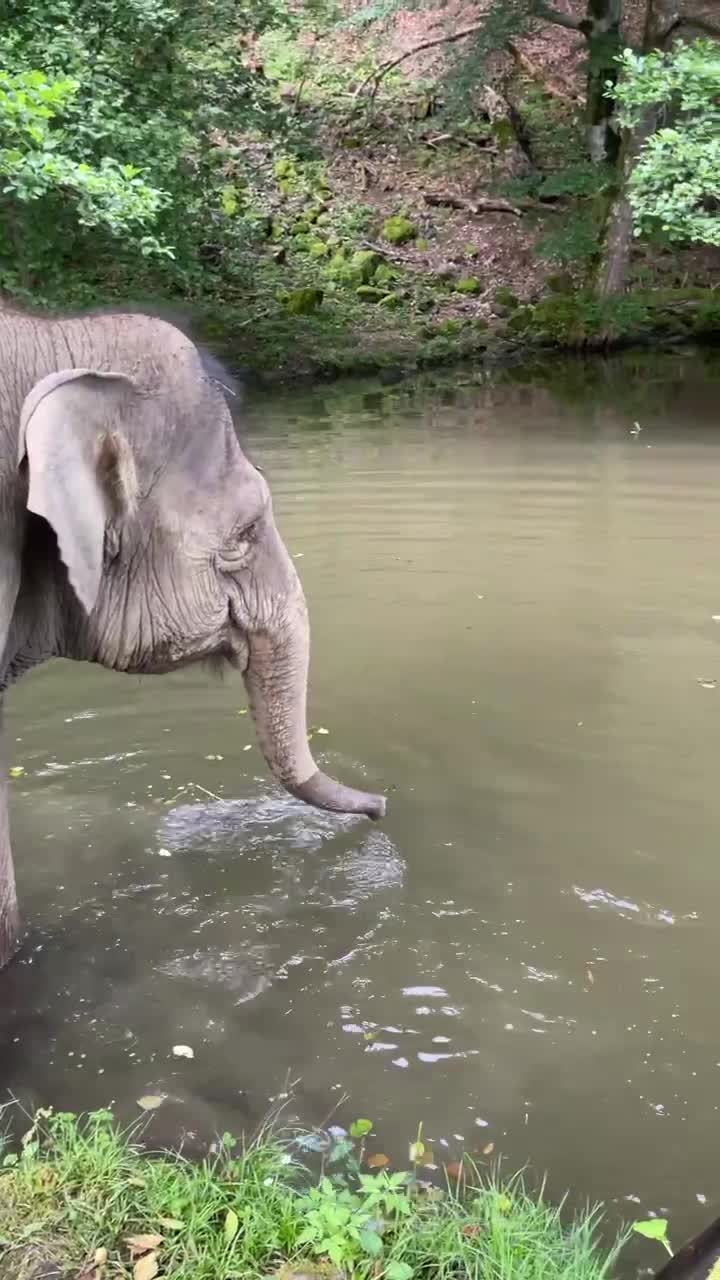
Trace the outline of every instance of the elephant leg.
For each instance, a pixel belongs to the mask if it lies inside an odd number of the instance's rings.
[[[0,970],[8,963],[17,949],[20,927],[8,817],[6,767],[0,751]],[[3,712],[0,702],[0,719]]]
[[[12,852],[10,841],[7,794],[7,772],[3,749],[2,734],[3,699],[0,693],[0,970],[10,961],[17,948],[20,926]],[[11,622],[20,584],[20,522],[16,519],[10,532],[7,528],[0,528],[0,676],[4,676],[8,657],[7,648]],[[0,492],[0,513],[8,508]]]

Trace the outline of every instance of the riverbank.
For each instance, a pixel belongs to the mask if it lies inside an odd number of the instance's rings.
[[[287,1280],[330,1280],[351,1274],[361,1280],[495,1276],[496,1280],[532,1280],[549,1275],[566,1280],[602,1280],[612,1272],[623,1238],[603,1249],[597,1239],[599,1213],[590,1210],[567,1221],[539,1195],[531,1196],[518,1178],[498,1182],[469,1160],[437,1168],[430,1144],[418,1138],[409,1149],[410,1170],[395,1172],[375,1142],[369,1121],[356,1121],[349,1134],[337,1129],[326,1135],[300,1135],[266,1131],[245,1147],[226,1135],[206,1161],[194,1163],[177,1154],[145,1152],[138,1133],[121,1133],[108,1111],[83,1118],[41,1111],[18,1149],[0,1163],[0,1280],[107,1280],[111,1277],[145,1280],[168,1276],[176,1280],[253,1280],[274,1275]]]
[[[526,303],[502,291],[491,318],[454,315],[429,320],[410,307],[394,312],[391,320],[346,314],[341,306],[330,304],[321,312],[289,317],[280,309],[258,317],[250,329],[243,326],[232,309],[196,315],[196,332],[250,384],[262,387],[282,386],[294,382],[380,374],[394,378],[413,375],[423,370],[470,363],[490,370],[522,363],[532,363],[545,354],[563,355],[605,353],[634,347],[670,350],[692,343],[716,345],[720,336],[720,290],[695,288],[633,294],[600,302],[587,292],[551,294]]]

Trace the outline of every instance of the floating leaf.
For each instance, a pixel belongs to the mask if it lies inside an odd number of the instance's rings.
[[[160,1224],[165,1230],[173,1231],[182,1230],[185,1224],[181,1220],[174,1218],[168,1218],[162,1217],[158,1219]]]
[[[587,971],[587,979],[590,985],[594,984],[595,980],[593,972],[589,968]]]
[[[137,1105],[145,1111],[152,1111],[157,1109],[162,1105],[165,1100],[165,1095],[145,1095],[137,1099]]]
[[[148,1234],[131,1235],[125,1239],[125,1243],[129,1246],[132,1256],[143,1254],[156,1250],[163,1242],[163,1237],[156,1234]]]
[[[247,708],[242,708],[238,710],[237,714],[240,716],[245,716],[249,713]]]
[[[658,1218],[632,1222],[632,1230],[644,1237],[660,1241],[666,1248],[670,1253],[671,1251],[667,1238],[667,1230],[668,1224],[666,1219]]]
[[[224,1228],[224,1234],[226,1243],[230,1244],[234,1239],[239,1229],[239,1219],[237,1214],[234,1210],[230,1209],[226,1216]]]
[[[366,1137],[372,1130],[373,1124],[371,1120],[361,1118],[354,1121],[350,1127],[350,1136],[356,1139]]]
[[[148,1253],[136,1262],[134,1267],[133,1274],[134,1280],[155,1280],[159,1269],[157,1255],[154,1253]]]
[[[390,1159],[385,1153],[375,1153],[367,1157],[367,1166],[372,1169],[381,1169],[390,1164]]]
[[[315,731],[318,735],[325,736],[329,735],[329,731],[327,728],[320,726]]]
[[[172,1047],[173,1056],[182,1058],[193,1059],[194,1057],[194,1051],[190,1046],[179,1044]]]
[[[252,750],[252,744],[247,744],[243,747],[243,751],[246,752]]]
[[[10,768],[9,773],[10,778],[17,778],[21,777],[25,774],[25,770],[24,766],[18,765]]]
[[[484,1156],[488,1156],[492,1154],[495,1148],[495,1142],[490,1142],[482,1149],[482,1153]]]

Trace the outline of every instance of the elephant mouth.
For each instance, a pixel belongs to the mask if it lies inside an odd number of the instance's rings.
[[[166,675],[193,666],[201,666],[213,676],[220,678],[228,671],[244,673],[248,665],[249,647],[244,639],[233,637],[233,643],[226,641],[218,647],[217,642],[196,648],[189,652],[179,651],[171,644],[160,647],[149,656],[130,656],[127,662],[114,664],[114,670],[133,675]]]

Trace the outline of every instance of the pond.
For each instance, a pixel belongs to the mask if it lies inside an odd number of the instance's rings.
[[[718,1213],[716,1153],[720,1098],[715,923],[720,917],[720,515],[719,360],[710,353],[549,364],[490,383],[471,371],[408,383],[342,385],[249,400],[247,441],[269,476],[280,526],[306,586],[313,626],[311,706],[315,755],[343,781],[389,791],[389,815],[380,825],[314,812],[278,792],[256,751],[240,678],[195,672],[137,680],[70,663],[51,663],[23,680],[8,699],[8,764],[26,770],[10,788],[19,885],[28,934],[22,957],[0,978],[0,1086],[27,1101],[77,1110],[113,1103],[123,1121],[137,1116],[140,1096],[165,1095],[150,1124],[156,1140],[198,1142],[255,1124],[288,1088],[304,1122],[371,1116],[383,1149],[403,1160],[419,1122],[449,1160],[465,1149],[550,1174],[550,1192],[610,1200],[618,1217],[667,1209],[676,1241]],[[193,1059],[172,1056],[177,1044],[191,1046]]]

